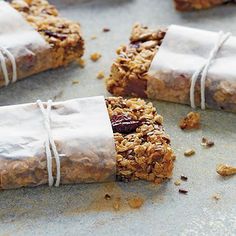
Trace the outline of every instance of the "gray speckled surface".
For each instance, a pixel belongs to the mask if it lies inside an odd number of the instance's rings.
[[[235,114],[212,111],[202,111],[202,130],[184,133],[177,128],[178,119],[192,109],[186,106],[159,102],[155,102],[157,109],[165,118],[166,131],[172,136],[172,143],[177,155],[173,180],[159,187],[153,186],[147,183],[91,184],[87,185],[65,186],[50,189],[46,186],[33,189],[25,189],[0,192],[0,235],[107,235],[230,235],[236,235],[236,177],[224,178],[217,176],[215,169],[216,165],[221,162],[236,165],[236,118]],[[236,6],[225,6],[206,11],[181,14],[174,11],[171,0],[94,0],[88,1],[54,0],[53,3],[57,5],[63,15],[81,22],[86,40],[86,53],[87,65],[85,69],[80,69],[76,66],[43,73],[0,90],[0,105],[14,104],[34,101],[39,98],[45,100],[51,98],[62,100],[70,98],[103,94],[107,95],[103,81],[96,80],[96,75],[99,70],[105,70],[108,75],[111,62],[115,56],[115,50],[120,44],[127,43],[132,24],[138,21],[153,27],[160,25],[167,25],[171,23],[189,25],[209,29],[231,31],[236,33],[236,16],[235,12]],[[137,195],[143,197],[145,201],[143,207],[138,210],[133,210],[127,207],[126,196],[131,197]],[[103,199],[105,193],[109,193],[115,197],[121,197],[121,210],[117,212],[113,211],[110,203]],[[172,183],[183,174],[188,176],[188,180],[180,186],[189,190],[188,195],[180,195],[177,187]],[[208,150],[201,147],[200,142],[203,135],[215,141],[216,146]],[[103,56],[99,62],[93,63],[87,59],[92,52],[101,52]],[[185,158],[182,152],[191,147],[196,149],[196,155],[190,158]],[[212,196],[217,193],[221,195],[221,199],[217,201],[213,200]],[[103,27],[112,28],[110,33],[101,33]],[[80,80],[80,84],[72,85],[72,80]],[[89,38],[93,35],[97,35],[96,41]]]

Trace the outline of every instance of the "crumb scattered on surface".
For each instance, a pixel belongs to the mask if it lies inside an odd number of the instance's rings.
[[[219,175],[224,176],[230,176],[236,174],[236,167],[231,166],[224,164],[220,164],[216,167],[216,171]]]
[[[189,149],[185,151],[184,154],[186,157],[189,157],[195,154],[196,153],[194,149]]]
[[[90,59],[95,62],[99,60],[100,59],[102,55],[99,53],[96,52],[90,55]]]
[[[136,209],[140,208],[144,203],[144,200],[142,198],[138,197],[134,197],[134,198],[128,200],[128,203],[131,208]]]
[[[81,58],[80,57],[77,61],[78,65],[82,68],[84,68],[86,64],[85,60]]]
[[[97,36],[93,35],[92,37],[91,35],[91,40],[93,40],[97,39]]]
[[[64,93],[65,92],[61,91],[59,92],[53,97],[53,101],[54,101],[62,97]]]
[[[108,28],[103,28],[103,32],[110,32],[110,29]]]
[[[181,175],[181,180],[186,181],[188,180],[188,177],[183,175]]]
[[[183,189],[179,189],[179,193],[183,194],[187,194],[188,192],[188,190]]]
[[[180,181],[179,179],[175,181],[174,184],[177,186],[181,185],[181,179]]]
[[[73,85],[78,84],[79,84],[79,80],[73,80],[72,83]]]
[[[221,198],[220,194],[216,193],[218,194],[214,194],[212,197],[212,199],[216,200],[217,201],[221,199]]]
[[[200,114],[196,112],[191,112],[189,113],[188,113],[186,117],[182,118],[180,121],[179,126],[182,130],[199,129],[200,127]]]
[[[102,79],[106,76],[105,75],[104,71],[99,71],[97,75],[97,79]]]
[[[205,147],[209,148],[214,146],[214,142],[207,139],[208,138],[203,137],[202,140],[201,145]]]

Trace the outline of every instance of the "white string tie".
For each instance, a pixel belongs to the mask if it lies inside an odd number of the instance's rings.
[[[200,84],[201,102],[201,109],[203,109],[204,110],[206,105],[205,100],[205,84],[207,75],[210,67],[212,63],[216,57],[218,53],[222,47],[232,34],[231,33],[227,33],[225,34],[224,32],[220,31],[218,35],[218,38],[212,50],[209,55],[209,57],[193,75],[191,79],[190,94],[190,103],[192,108],[196,108],[195,101],[195,88],[196,82],[200,75],[201,74]]]
[[[5,55],[10,60],[12,67],[12,78],[11,82],[13,83],[17,81],[17,72],[16,61],[14,56],[7,48],[0,46],[0,59],[1,67],[3,74],[5,82],[5,86],[8,86],[10,82],[10,80],[8,74],[7,65]]]
[[[37,103],[43,115],[45,128],[46,128],[47,135],[45,143],[45,147],[47,160],[48,180],[50,188],[53,184],[54,180],[53,181],[52,168],[52,152],[54,157],[56,161],[56,167],[57,171],[56,180],[55,186],[58,187],[60,184],[60,156],[64,156],[63,155],[59,155],[54,141],[51,129],[51,124],[50,126],[51,121],[50,114],[51,112],[52,102],[50,99],[47,103],[47,108],[44,108],[44,106],[41,100],[38,100]]]

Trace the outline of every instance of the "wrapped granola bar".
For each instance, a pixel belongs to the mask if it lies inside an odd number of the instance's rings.
[[[32,187],[45,184],[51,185],[99,182],[119,180],[126,181],[141,179],[160,183],[171,177],[173,166],[173,154],[170,144],[170,139],[165,133],[162,126],[162,117],[157,114],[155,108],[150,104],[146,104],[143,100],[137,99],[126,100],[121,98],[114,98],[92,97],[53,103],[49,102],[43,104],[40,100],[35,103],[2,107],[0,109],[0,189],[7,189],[25,187]]]
[[[181,11],[185,11],[198,10],[207,9],[215,6],[222,5],[228,3],[235,3],[235,0],[174,0],[175,5],[177,10]]]
[[[218,33],[178,26],[171,26],[167,29],[161,29],[156,31],[137,25],[134,28],[131,39],[131,44],[127,47],[120,48],[119,57],[113,65],[111,75],[107,82],[108,90],[117,95],[129,95],[138,96],[174,102],[185,104],[198,105],[205,107],[236,112],[236,73],[234,64],[236,52],[236,39],[228,34]],[[203,80],[204,69],[207,64],[205,77]],[[219,43],[226,36],[225,40]]]
[[[71,62],[80,58],[83,54],[84,41],[81,36],[80,27],[78,23],[74,23],[68,20],[59,17],[56,8],[44,0],[34,0],[30,1],[18,0],[14,0],[10,4],[4,1],[0,1],[0,60],[1,64],[0,69],[0,87],[37,73],[50,69],[56,68],[60,66],[64,66]]]

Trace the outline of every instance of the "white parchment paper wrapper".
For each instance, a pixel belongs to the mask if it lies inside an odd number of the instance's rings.
[[[179,26],[174,25],[170,26],[158,51],[153,60],[148,74],[155,79],[149,80],[148,87],[148,91],[149,97],[169,101],[189,104],[189,94],[192,75],[205,63],[218,38],[218,33],[202,30]],[[232,111],[236,112],[236,68],[235,64],[236,60],[236,37],[230,37],[220,50],[209,69],[206,82],[206,103],[207,107]],[[199,80],[195,89],[195,101],[199,104],[200,97]]]
[[[70,184],[86,182],[96,182],[111,181],[115,180],[116,169],[115,148],[112,129],[104,98],[102,97],[93,97],[89,98],[85,98],[53,103],[51,114],[51,128],[54,140],[59,154],[64,154],[61,158],[61,184]],[[37,104],[28,104],[0,107],[0,189],[18,188],[25,186],[35,186],[48,183],[48,178],[45,149],[46,132],[44,124],[43,116]],[[56,174],[55,163],[54,162],[53,172],[55,178]]]
[[[16,60],[17,68],[17,78],[20,79],[30,75],[37,72],[51,68],[51,58],[46,56],[50,49],[50,46],[37,31],[33,29],[30,25],[21,15],[21,14],[11,7],[9,3],[0,0],[0,46],[6,48],[12,53]],[[9,74],[10,80],[12,77],[12,66],[8,58],[6,56],[7,62],[7,66]],[[2,71],[0,70],[0,85],[5,83]]]

